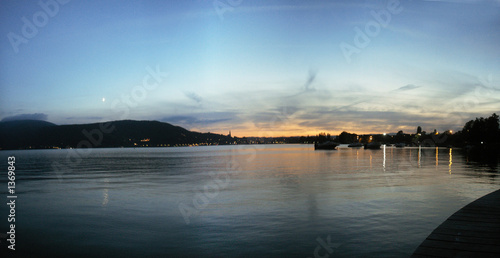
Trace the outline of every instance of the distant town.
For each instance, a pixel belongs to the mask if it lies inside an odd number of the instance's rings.
[[[103,123],[72,125],[56,125],[48,122],[36,120],[28,120],[6,121],[0,122],[0,149],[43,149],[76,148],[117,147],[168,147],[248,144],[310,144],[331,141],[341,144],[359,143],[364,144],[375,142],[388,145],[396,144],[400,146],[449,147],[483,146],[493,149],[499,149],[500,138],[499,119],[498,115],[494,114],[486,118],[481,117],[468,121],[460,131],[456,132],[449,130],[442,132],[435,131],[426,132],[419,126],[412,132],[402,132],[383,134],[357,134],[344,131],[338,135],[334,135],[324,132],[311,136],[281,137],[233,137],[230,132],[226,135],[194,132],[166,123],[155,121],[142,121],[126,120]]]

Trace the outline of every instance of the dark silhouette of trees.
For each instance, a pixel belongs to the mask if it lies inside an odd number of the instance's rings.
[[[406,136],[402,130],[398,131],[394,138],[395,142],[397,143],[401,143],[406,142],[405,140]]]
[[[408,145],[415,144],[419,143],[418,142],[418,135],[408,134],[404,133],[401,129],[392,139],[391,143],[404,143]]]
[[[346,144],[351,143],[359,141],[358,140],[357,134],[352,134],[345,131],[343,131],[338,137],[338,141],[342,144]]]
[[[329,133],[327,134],[323,132],[321,132],[321,134],[320,132],[316,138],[316,142],[322,143],[327,141],[331,141],[332,139],[330,134]]]
[[[498,144],[500,139],[499,120],[499,116],[494,113],[490,117],[486,118],[481,117],[474,120],[471,120],[466,123],[462,130],[463,138],[467,144],[475,145],[484,144],[490,145],[493,144]]]

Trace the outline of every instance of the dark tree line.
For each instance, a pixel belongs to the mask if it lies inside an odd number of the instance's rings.
[[[466,123],[462,130],[463,138],[466,144],[475,145],[482,145],[480,144],[493,145],[498,144],[500,139],[499,120],[499,116],[494,113],[490,117],[486,118],[481,117],[474,120],[471,120]]]
[[[456,147],[479,146],[489,146],[493,148],[500,148],[500,126],[499,116],[494,113],[489,117],[485,118],[481,117],[467,122],[464,126],[462,130],[454,133],[447,131],[439,133],[436,129],[429,133],[422,130],[422,127],[418,126],[415,133],[408,134],[400,131],[395,135],[383,135],[379,134],[367,135],[359,135],[344,131],[336,137],[323,132],[315,136],[302,136],[297,139],[299,143],[307,143],[331,141],[335,141],[342,144],[347,144],[355,142],[368,143],[366,142],[374,141],[387,144],[404,143],[408,146],[423,146],[432,147],[436,146],[443,147],[448,147],[452,146]]]

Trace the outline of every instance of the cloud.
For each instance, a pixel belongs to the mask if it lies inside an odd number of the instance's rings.
[[[193,92],[184,92],[184,95],[190,99],[196,101],[194,102],[200,103],[202,101],[202,97]]]
[[[192,116],[169,116],[161,119],[159,120],[174,124],[191,124],[196,123],[197,120],[198,122],[198,119]]]
[[[309,72],[309,76],[307,81],[305,85],[304,86],[305,91],[314,91],[315,89],[311,87],[311,86],[314,81],[316,77],[316,72],[311,70]]]
[[[80,119],[80,120],[82,119],[94,121],[92,120],[101,120],[104,118],[100,116],[91,116],[77,117],[71,116],[73,117],[67,117],[64,119],[69,120]]]
[[[401,88],[396,89],[396,91],[403,91],[412,90],[418,88],[420,88],[420,86],[417,86],[412,84],[408,84],[408,85],[400,87]]]
[[[25,120],[39,120],[46,121],[48,117],[48,115],[47,114],[39,113],[34,113],[32,114],[22,114],[6,117],[1,120],[2,122],[6,121]]]
[[[356,86],[356,83],[332,84],[317,75],[316,71],[312,69],[305,73],[302,80],[280,83],[278,87],[270,87],[264,92],[249,88],[238,92],[224,92],[206,96],[202,101],[203,107],[195,102],[202,98],[193,92],[185,92],[186,97],[195,101],[169,102],[162,105],[161,114],[156,116],[167,122],[197,131],[223,132],[230,129],[236,136],[255,136],[264,133],[277,136],[284,135],[304,135],[322,132],[339,133],[344,130],[357,133],[381,132],[396,132],[400,130],[407,132],[415,132],[418,125],[427,131],[438,130],[459,130],[468,117],[474,118],[474,114],[468,114],[474,110],[463,109],[464,105],[469,105],[472,99],[475,110],[487,110],[482,113],[491,113],[499,94],[489,87],[483,87],[483,84],[496,85],[491,75],[480,81],[477,77],[460,71],[432,69],[419,71],[426,77],[416,83],[409,81],[403,84],[390,84],[382,89]],[[456,111],[461,115],[452,115]]]
[[[177,115],[164,117],[159,120],[173,124],[175,125],[186,126],[190,127],[195,126],[203,126],[215,124],[224,122],[232,120],[235,118],[235,114],[228,112],[217,112],[213,113],[202,113],[186,115]]]
[[[297,117],[297,121],[300,121],[299,125],[305,127],[322,129],[328,131],[340,131],[344,130],[357,133],[362,132],[395,132],[401,129],[411,132],[418,126],[422,126],[426,130],[430,130],[435,128],[440,129],[440,125],[444,130],[447,125],[442,125],[443,117],[430,114],[422,114],[393,111],[373,111],[350,108],[345,110],[341,110],[321,108],[316,109]]]

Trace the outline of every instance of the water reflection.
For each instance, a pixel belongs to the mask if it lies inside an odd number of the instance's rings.
[[[422,166],[421,165],[421,146],[419,146],[418,153],[418,167]]]
[[[449,172],[450,176],[452,172],[452,167],[451,169],[452,163],[452,148],[450,148],[449,151]]]
[[[103,197],[102,206],[106,206],[108,203],[109,202],[108,189],[106,188],[107,189],[103,189]]]
[[[472,164],[481,166],[485,166],[485,165],[489,166],[493,169],[496,169],[497,166],[500,158],[500,149],[477,149],[471,148],[473,149],[466,149],[464,150],[464,154],[465,160],[467,164]]]
[[[101,206],[107,206],[109,202],[109,178],[104,178],[103,181],[104,186],[102,190],[102,199]]]
[[[115,150],[96,149],[90,157],[64,176],[64,180],[59,182],[50,167],[49,151],[41,151],[16,153],[22,174],[21,186],[26,192],[21,196],[24,203],[19,209],[25,230],[23,243],[37,246],[32,250],[58,250],[55,242],[64,247],[64,251],[84,252],[89,249],[88,239],[73,241],[91,233],[94,238],[92,246],[114,250],[124,250],[122,254],[130,256],[130,251],[145,252],[146,256],[179,255],[187,243],[195,252],[195,257],[209,250],[218,250],[218,256],[236,256],[251,252],[258,247],[253,256],[265,256],[274,250],[276,256],[286,256],[291,248],[303,257],[316,247],[316,237],[330,235],[343,245],[334,251],[343,257],[358,256],[409,256],[416,246],[445,218],[470,201],[498,187],[498,166],[485,167],[465,163],[466,156],[458,149],[409,147],[405,148],[384,147],[381,151],[345,148],[334,151],[313,151],[310,145],[272,145],[255,147],[249,146],[230,147]],[[191,189],[201,189],[214,180],[207,174],[211,171],[219,171],[227,176],[229,184],[224,188],[220,186],[218,194],[198,216],[192,216],[192,224],[186,226],[177,206],[179,202],[191,204],[196,193]],[[62,149],[54,159],[63,161],[68,152]],[[7,213],[6,207],[0,207],[0,213]],[[32,155],[37,153],[42,153],[38,159]],[[47,234],[55,238],[38,237]]]
[[[463,150],[465,163],[470,166],[476,170],[482,170],[485,168],[487,168],[489,172],[498,172],[498,165],[500,157],[499,150]]]
[[[383,170],[385,173],[386,169],[386,146],[384,143],[383,148]]]
[[[380,154],[378,155],[369,153],[368,161],[370,161],[370,166],[372,169],[372,161],[381,165],[383,171],[392,169],[391,166],[394,162],[394,154],[399,155],[403,154],[405,160],[409,166],[417,168],[424,168],[428,166],[431,166],[437,170],[442,170],[443,166],[447,166],[446,171],[450,174],[452,173],[453,157],[454,152],[461,151],[453,148],[446,149],[437,147],[408,147],[403,149],[384,146]],[[363,159],[363,153],[356,153],[356,160]],[[494,166],[490,166],[495,168]]]
[[[436,159],[435,160],[436,164],[435,165],[437,169],[439,162],[438,152],[439,154],[438,147],[435,148],[435,153]]]

